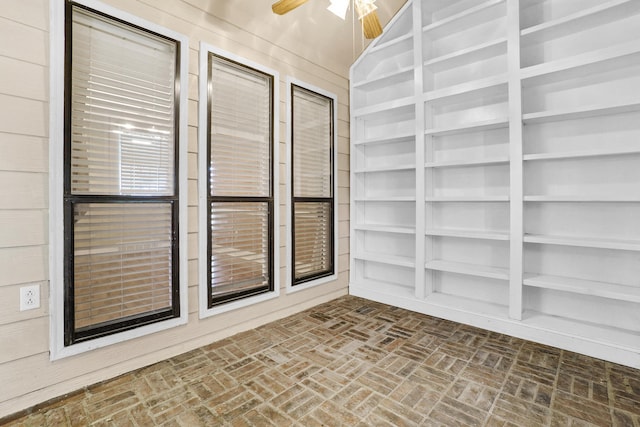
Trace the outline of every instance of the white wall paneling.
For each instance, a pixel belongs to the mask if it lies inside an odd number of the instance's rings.
[[[331,14],[321,2],[310,2],[295,15],[277,16],[270,12],[270,2],[235,0],[233,9],[228,7],[229,2],[130,0],[100,0],[100,4],[146,21],[189,36],[183,57],[189,61],[183,72],[189,81],[188,96],[188,129],[183,142],[188,149],[181,157],[188,182],[184,189],[188,229],[180,246],[188,254],[180,270],[184,275],[184,299],[190,302],[182,312],[189,315],[187,324],[53,361],[49,356],[47,334],[51,325],[50,301],[56,302],[59,295],[50,291],[49,283],[61,275],[49,269],[63,264],[55,261],[62,253],[62,240],[50,239],[62,229],[49,227],[49,213],[61,208],[62,193],[50,196],[47,180],[57,181],[60,167],[49,167],[50,151],[53,166],[63,161],[55,152],[54,136],[63,122],[62,84],[49,84],[50,71],[59,69],[65,60],[57,48],[62,41],[62,0],[5,1],[0,8],[0,65],[3,77],[0,88],[0,193],[14,199],[14,203],[0,203],[0,376],[0,418],[74,391],[278,319],[346,294],[348,281],[349,174],[349,87],[347,71],[353,57],[352,28]],[[203,233],[198,224],[199,149],[198,88],[200,42],[214,44],[227,51],[337,94],[337,176],[340,199],[335,211],[339,221],[337,278],[322,285],[293,293],[281,292],[278,298],[204,318],[198,316],[199,265],[198,236]],[[40,284],[42,303],[39,310],[19,311],[19,287]],[[282,204],[276,211],[281,221],[280,266],[276,261],[275,272],[285,279],[285,208]],[[280,131],[276,139],[281,161],[276,168],[283,180],[285,168],[285,115],[280,114]],[[384,23],[404,0],[386,0],[377,12]],[[285,79],[275,82],[275,87],[284,97]],[[285,186],[282,180],[279,191],[283,198]],[[296,26],[292,24],[303,21],[313,25]],[[279,105],[282,114],[285,105],[283,97]],[[310,50],[308,40],[315,46]]]
[[[375,40],[351,68],[352,104],[351,294],[576,351],[640,368],[640,228],[638,221],[640,206],[640,3],[632,0],[591,1],[531,0],[411,0],[399,13],[379,40]]]

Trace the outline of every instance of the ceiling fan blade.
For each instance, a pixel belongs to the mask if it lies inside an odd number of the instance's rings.
[[[374,10],[363,17],[361,20],[364,34],[367,39],[373,39],[381,35],[383,31],[376,11]]]
[[[273,4],[272,5],[272,11],[277,14],[281,15],[285,14],[303,4],[309,0],[280,0]]]

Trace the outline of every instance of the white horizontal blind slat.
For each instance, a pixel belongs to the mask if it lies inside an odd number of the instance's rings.
[[[231,202],[217,202],[211,204],[211,215],[210,219],[211,229],[211,281],[212,295],[217,296],[263,286],[268,285],[269,247],[269,227],[270,221],[268,203],[264,202],[237,203]]]
[[[295,219],[295,262],[295,279],[301,278],[329,270],[331,266],[331,207],[330,203],[318,202],[296,202],[294,211]]]
[[[76,329],[93,326],[127,317],[170,308],[172,303],[172,207],[170,203],[79,203],[74,206],[74,276],[75,324]]]
[[[332,197],[331,178],[331,143],[332,121],[331,100],[325,97],[297,87],[293,85],[293,141],[293,159],[294,197]]]
[[[71,153],[72,195],[174,195],[174,167],[175,69],[176,43],[101,16],[80,8],[73,8],[71,107]]]
[[[271,170],[271,92],[272,82],[271,77],[211,54],[211,126],[210,191],[212,196],[226,196],[269,197],[271,192],[270,180]]]

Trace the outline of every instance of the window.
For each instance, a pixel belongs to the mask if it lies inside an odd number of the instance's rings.
[[[275,73],[259,65],[202,43],[201,48],[201,64],[206,62],[207,87],[201,87],[201,99],[207,99],[201,143],[201,152],[206,153],[205,164],[201,163],[201,181],[206,182],[205,193],[201,195],[205,205],[200,214],[205,217],[206,241],[201,243],[207,250],[201,254],[206,270],[202,275],[206,295],[201,295],[201,314],[205,316],[267,298],[273,297],[277,246],[276,231],[274,164],[277,164],[274,146],[275,125],[274,120],[274,91]]]
[[[180,75],[186,43],[184,38],[172,38],[173,33],[163,34],[128,20],[143,22],[112,9],[98,11],[92,7],[100,4],[88,1],[66,2],[63,14],[65,33],[64,56],[64,124],[61,134],[62,143],[52,149],[54,158],[61,159],[62,191],[51,193],[61,197],[60,212],[53,206],[53,217],[64,219],[53,227],[62,229],[61,234],[52,231],[53,240],[63,240],[62,279],[64,285],[61,300],[63,306],[61,340],[65,348],[91,342],[84,350],[139,335],[141,331],[119,338],[104,340],[112,335],[163,323],[167,327],[186,322],[184,266],[180,262],[185,259],[184,215],[180,191],[185,176],[179,141],[185,136],[186,122],[181,115],[185,106],[186,80]],[[59,349],[59,330],[55,328],[52,353],[73,354]],[[59,245],[53,242],[54,262]],[[52,53],[58,48],[55,39],[52,43]],[[53,135],[57,126],[52,115]],[[148,332],[162,328],[146,328]]]
[[[335,255],[336,251],[335,224],[335,161],[334,146],[335,96],[293,81],[290,84],[290,127],[291,187],[290,191],[291,245],[291,282],[293,286],[304,284],[318,283],[317,279],[326,278],[330,280],[335,278]]]

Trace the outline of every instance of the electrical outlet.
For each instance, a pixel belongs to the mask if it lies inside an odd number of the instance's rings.
[[[31,286],[20,287],[20,311],[35,309],[40,308],[40,285],[31,285]]]

